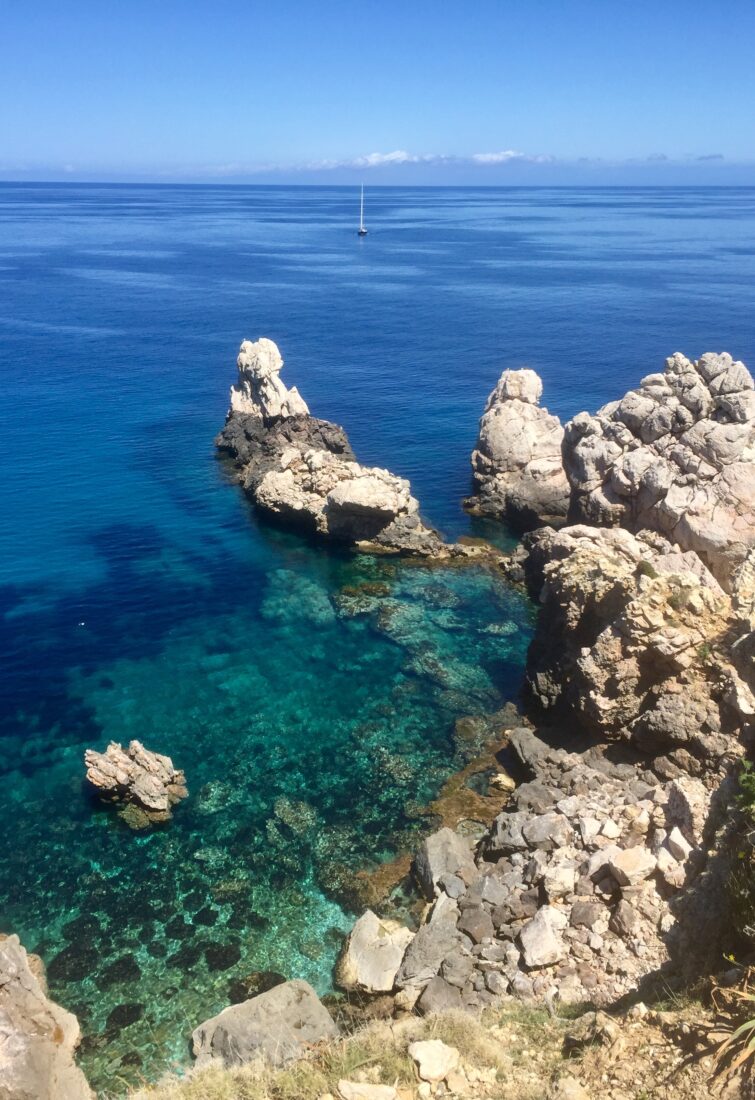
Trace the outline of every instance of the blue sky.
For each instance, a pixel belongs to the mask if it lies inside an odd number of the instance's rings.
[[[124,179],[233,182],[370,183],[755,183],[755,0],[634,0],[374,0],[281,0],[259,4],[253,0],[0,0],[0,179]]]

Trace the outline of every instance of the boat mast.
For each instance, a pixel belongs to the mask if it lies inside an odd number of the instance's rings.
[[[360,208],[360,230],[364,230],[364,218],[363,214],[364,206],[364,188],[362,183],[361,187]]]

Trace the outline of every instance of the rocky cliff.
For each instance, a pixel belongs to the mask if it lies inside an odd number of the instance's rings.
[[[79,1027],[76,1017],[48,999],[41,960],[26,953],[17,936],[0,937],[0,1100],[94,1100],[94,1096],[73,1058],[80,1039]]]
[[[694,550],[725,588],[755,542],[755,388],[747,368],[727,354],[706,354],[694,363],[678,353],[667,359],[664,372],[645,376],[638,387],[593,414],[581,413],[566,426],[563,451],[564,467],[572,489],[570,519],[601,525],[621,525],[632,531],[651,530],[660,532],[683,550]]]
[[[427,556],[443,555],[447,549],[437,534],[422,523],[417,500],[412,496],[409,482],[381,468],[361,466],[356,460],[342,427],[314,418],[296,389],[288,390],[279,377],[284,362],[274,342],[263,338],[257,342],[243,341],[237,361],[238,379],[232,389],[227,423],[216,440],[219,449],[234,460],[241,484],[261,513],[305,533],[344,544],[388,552],[403,552]]]

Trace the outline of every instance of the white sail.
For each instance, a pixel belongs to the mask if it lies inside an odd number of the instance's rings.
[[[360,230],[364,230],[364,188],[362,183],[361,187],[360,206]]]

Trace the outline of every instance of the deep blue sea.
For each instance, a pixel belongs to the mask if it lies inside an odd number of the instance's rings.
[[[493,711],[518,693],[533,614],[520,595],[483,571],[432,569],[329,552],[259,523],[214,453],[213,436],[222,424],[240,340],[265,335],[277,340],[286,361],[284,381],[297,385],[315,414],[344,424],[360,460],[409,476],[427,518],[453,537],[471,530],[458,504],[469,489],[469,458],[484,400],[504,367],[527,364],[542,373],[547,407],[565,417],[618,396],[678,349],[691,356],[723,348],[755,367],[755,189],[367,189],[368,238],[357,239],[358,193],[343,188],[2,185],[0,189],[0,633],[0,931],[14,931],[47,962],[52,994],[79,1015],[84,1033],[83,1064],[95,1085],[110,1092],[188,1061],[187,1039],[196,1024],[228,1003],[232,982],[262,968],[308,979],[326,993],[342,933],[350,925],[341,887],[355,869],[374,866],[412,843],[423,824],[421,810],[460,761],[452,735],[457,717]],[[137,737],[185,769],[191,795],[165,829],[139,835],[90,801],[82,787],[84,749]]]

